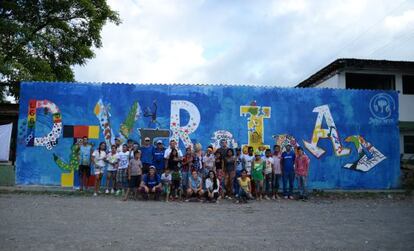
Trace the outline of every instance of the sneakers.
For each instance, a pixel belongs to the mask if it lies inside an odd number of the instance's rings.
[[[116,196],[119,196],[121,194],[121,190],[117,190],[116,192]]]
[[[115,193],[115,190],[113,189],[111,189],[110,193],[113,194]]]
[[[293,196],[289,196],[290,201],[291,200],[294,200],[294,197]]]
[[[109,194],[109,190],[107,188],[105,191],[105,194]]]
[[[264,197],[265,200],[270,200],[270,199],[266,194]]]
[[[288,196],[284,196],[284,199],[288,199]]]
[[[95,198],[97,195],[97,193],[95,191],[93,195]]]

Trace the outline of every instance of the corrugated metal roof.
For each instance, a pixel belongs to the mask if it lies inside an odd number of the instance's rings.
[[[334,61],[320,70],[298,84],[297,83],[296,87],[310,87],[318,83],[322,79],[328,76],[333,74],[342,69],[348,68],[369,69],[381,69],[385,71],[396,70],[401,71],[414,72],[414,61],[399,61],[381,60],[361,59],[345,58],[341,58]]]

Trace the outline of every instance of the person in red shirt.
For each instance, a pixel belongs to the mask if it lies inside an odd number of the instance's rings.
[[[306,200],[307,200],[308,196],[307,194],[307,190],[306,186],[309,168],[310,159],[309,158],[304,152],[302,147],[298,147],[297,150],[298,154],[295,160],[295,175],[297,179],[298,183],[298,188],[300,195],[299,199]]]

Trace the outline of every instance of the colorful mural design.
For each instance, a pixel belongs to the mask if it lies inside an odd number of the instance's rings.
[[[213,133],[213,137],[211,139],[211,144],[215,150],[221,147],[220,143],[224,140],[227,142],[227,146],[231,148],[237,148],[238,146],[237,142],[234,138],[232,134],[228,131],[224,130],[219,130]]]
[[[161,139],[166,146],[169,139],[178,140],[180,148],[201,144],[204,148],[211,144],[217,148],[221,140],[225,139],[230,147],[251,146],[259,150],[272,147],[275,143],[284,147],[287,143],[295,146],[302,145],[310,159],[309,187],[321,189],[358,189],[362,188],[379,189],[399,187],[399,141],[398,118],[398,94],[392,91],[274,88],[268,87],[238,86],[162,85],[99,84],[23,82],[21,86],[16,169],[16,184],[76,186],[78,182],[77,175],[80,137],[87,136],[94,147],[104,140],[109,146],[117,136],[124,141],[130,139],[142,143],[143,138],[150,137],[152,142]]]
[[[286,134],[281,134],[279,135],[274,135],[273,137],[275,140],[275,144],[280,146],[282,151],[284,151],[286,150],[286,146],[289,145],[293,147],[298,147],[299,145],[294,137],[290,135]]]
[[[248,140],[247,145],[243,145],[243,152],[245,152],[247,146],[252,146],[256,150],[263,151],[270,146],[264,144],[264,118],[270,118],[271,114],[271,107],[265,107],[257,106],[256,101],[254,101],[248,106],[240,106],[240,116],[248,117],[247,118],[248,136]]]

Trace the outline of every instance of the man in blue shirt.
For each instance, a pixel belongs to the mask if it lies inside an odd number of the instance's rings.
[[[165,150],[165,148],[164,148],[161,140],[158,140],[156,146],[156,147],[153,152],[153,165],[154,165],[156,169],[158,174],[162,174],[164,170],[165,164],[164,156]]]
[[[283,195],[285,199],[293,199],[293,188],[295,176],[294,169],[295,158],[295,154],[290,145],[286,145],[286,151],[282,153],[281,159],[283,186]],[[287,182],[289,182],[289,191],[287,191]]]
[[[147,137],[144,139],[144,143],[141,147],[141,159],[143,166],[143,170],[142,168],[143,174],[147,174],[151,165],[153,165],[153,157],[154,147],[150,141],[150,139],[151,138]]]
[[[159,176],[156,172],[156,170],[154,166],[150,166],[148,174],[145,174],[143,177],[140,188],[140,192],[142,193],[144,200],[148,200],[149,196],[149,194],[154,194],[154,200],[158,200],[161,192],[161,185],[162,187],[161,181]]]

